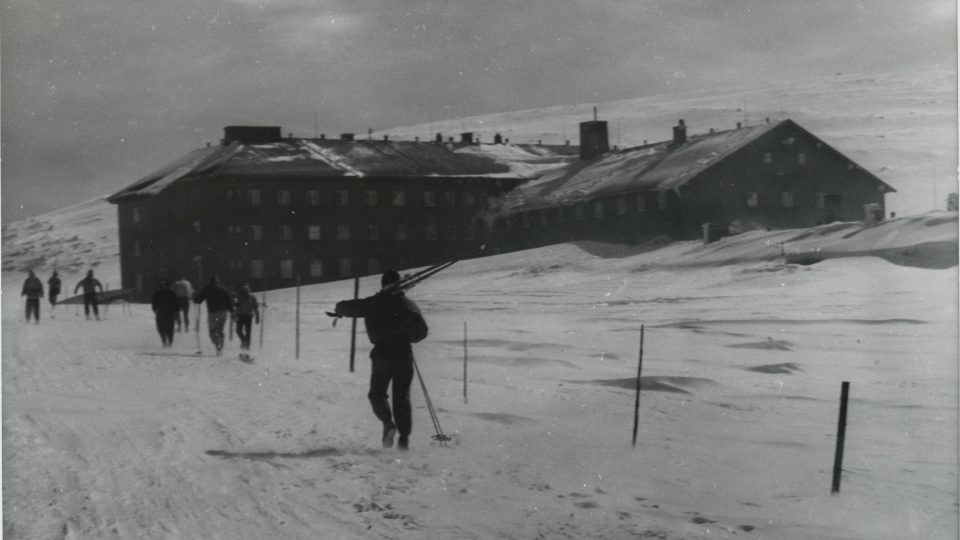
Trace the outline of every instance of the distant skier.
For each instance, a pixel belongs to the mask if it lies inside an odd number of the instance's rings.
[[[217,355],[221,354],[224,343],[224,329],[228,319],[233,313],[233,302],[229,291],[221,285],[218,277],[214,276],[207,285],[194,296],[194,302],[198,304],[207,301],[209,336],[217,351]]]
[[[191,300],[194,295],[194,291],[191,282],[181,275],[177,279],[173,284],[172,288],[177,298],[179,308],[176,319],[176,323],[177,331],[189,331],[189,313],[191,305]]]
[[[247,352],[250,348],[252,323],[260,324],[259,304],[256,298],[252,295],[249,285],[244,284],[239,287],[237,294],[235,308],[235,318],[237,335],[241,343],[241,359],[249,359],[249,355]]]
[[[44,294],[43,285],[40,279],[36,277],[34,271],[30,269],[28,277],[25,281],[22,288],[21,296],[26,296],[26,321],[29,322],[31,315],[34,317],[35,323],[39,324],[40,306],[40,300]]]
[[[152,297],[152,309],[155,314],[156,326],[164,347],[172,346],[173,342],[175,321],[179,308],[176,295],[169,286],[167,280],[161,279],[159,283],[159,287],[154,293]]]
[[[372,369],[368,396],[374,413],[383,424],[382,444],[384,448],[392,447],[395,435],[399,432],[398,449],[407,450],[412,426],[412,418],[409,394],[414,374],[412,343],[419,342],[427,336],[428,328],[417,305],[405,296],[402,288],[389,288],[401,278],[395,270],[389,270],[382,275],[381,283],[384,290],[373,296],[362,299],[341,301],[336,304],[335,315],[345,317],[364,318],[368,337],[374,346],[370,354]],[[392,414],[386,393],[392,381]]]
[[[57,299],[61,290],[61,281],[56,270],[48,280],[48,296],[52,311],[56,307]]]
[[[84,314],[89,321],[91,310],[96,319],[100,321],[98,309],[98,289],[101,294],[103,290],[102,284],[94,276],[93,270],[89,270],[87,276],[76,285],[74,293],[83,288]]]

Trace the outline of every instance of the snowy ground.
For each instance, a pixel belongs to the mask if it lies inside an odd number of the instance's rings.
[[[23,323],[19,288],[23,275],[3,273],[3,503],[5,539],[558,538],[956,539],[958,532],[957,214],[941,214],[894,221],[873,229],[825,228],[731,237],[710,245],[678,242],[659,249],[562,245],[459,263],[411,291],[431,326],[431,335],[414,349],[450,446],[438,445],[419,386],[414,383],[414,433],[409,454],[379,448],[379,427],[366,402],[369,345],[360,331],[355,373],[349,373],[349,323],[332,327],[323,311],[353,292],[349,281],[309,287],[301,291],[299,359],[295,343],[295,290],[270,291],[262,347],[255,327],[254,364],[237,361],[235,338],[224,357],[215,357],[207,340],[179,333],[172,351],[162,349],[145,305],[111,306],[104,322],[87,322],[75,306],[63,306],[36,325]],[[830,494],[841,381],[852,383],[842,493]],[[641,324],[645,331],[638,445],[630,445]],[[781,241],[786,252],[848,255],[807,266],[786,264],[778,256]],[[463,397],[464,324],[467,330],[468,400]],[[365,278],[360,291],[374,293],[377,278]],[[907,267],[865,254],[882,252]],[[110,276],[113,258],[97,267]]]

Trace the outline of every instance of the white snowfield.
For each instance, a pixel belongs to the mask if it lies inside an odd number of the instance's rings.
[[[23,322],[22,273],[3,272],[3,532],[6,539],[438,539],[533,538],[956,539],[958,534],[958,333],[957,213],[938,213],[894,220],[872,228],[831,226],[805,231],[750,233],[706,245],[690,242],[656,246],[561,245],[461,262],[410,290],[432,331],[414,350],[449,445],[438,444],[418,382],[413,383],[414,427],[409,453],[380,448],[380,428],[367,403],[370,347],[360,326],[354,373],[349,373],[350,323],[333,326],[323,311],[353,294],[350,280],[301,289],[299,358],[295,357],[296,290],[268,291],[264,338],[254,326],[253,364],[239,362],[236,337],[217,358],[202,326],[199,350],[196,333],[176,334],[173,349],[162,349],[148,305],[110,305],[103,322],[87,321],[77,306],[43,307],[40,324]],[[851,387],[841,492],[830,494],[841,386],[847,380]],[[644,340],[637,446],[631,444],[641,324]],[[779,254],[818,253],[833,257],[811,265],[789,264]],[[99,262],[98,272],[116,279],[116,256]],[[378,276],[361,279],[361,295],[376,292]],[[79,269],[63,280],[70,289],[83,275]],[[463,366],[468,361],[468,394],[464,399]]]

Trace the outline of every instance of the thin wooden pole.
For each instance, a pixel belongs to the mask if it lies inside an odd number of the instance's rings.
[[[464,403],[468,403],[468,363],[467,340],[467,322],[464,320],[464,326],[463,349],[464,353],[463,362],[463,393]]]
[[[352,318],[350,355],[349,364],[349,370],[352,374],[354,371],[354,365],[356,346],[357,318]],[[359,277],[356,277],[354,283],[354,300],[359,299]]]
[[[195,325],[195,330],[197,345],[197,355],[202,354],[202,343],[200,335],[200,329],[201,307],[199,303],[196,304]],[[198,269],[197,294],[202,288],[202,258],[198,255],[195,259]]]
[[[259,343],[259,347],[262,351],[265,325],[266,305],[266,280],[264,280],[264,288],[262,292],[262,299],[260,309],[260,324]]]
[[[634,411],[634,419],[632,437],[632,444],[635,448],[637,441],[638,430],[639,422],[639,412],[641,385],[642,363],[643,357],[644,335],[644,325],[641,325],[639,354],[637,378],[636,381],[636,389]]]
[[[849,390],[850,383],[843,380],[842,385],[840,405],[837,436],[831,494],[838,494],[840,490],[841,479],[847,417]]]
[[[300,274],[297,274],[296,285],[296,295],[295,340],[295,359],[299,359],[300,345],[300,290],[301,278]]]

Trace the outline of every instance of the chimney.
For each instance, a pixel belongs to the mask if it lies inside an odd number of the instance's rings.
[[[609,152],[608,128],[606,121],[594,120],[580,123],[580,158],[585,160],[594,158],[603,154]]]
[[[687,138],[686,127],[684,119],[680,119],[677,125],[673,127],[673,139],[672,144],[676,145],[686,142]]]
[[[461,143],[468,145],[472,145],[473,143],[473,133],[471,132],[465,132],[461,133]]]
[[[442,133],[437,133],[435,138],[435,142],[437,143],[441,143],[443,142],[443,138]]]
[[[383,141],[387,141],[389,140],[389,136],[387,135],[383,135]]]
[[[494,136],[494,144],[503,144],[503,139],[501,134],[497,132]]]
[[[355,137],[353,133],[341,133],[340,137],[342,141],[353,141]]]

